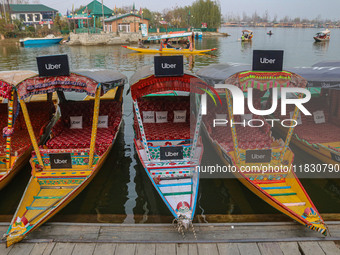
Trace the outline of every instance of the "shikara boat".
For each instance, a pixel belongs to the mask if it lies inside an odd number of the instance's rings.
[[[89,70],[73,72],[68,76],[44,77],[36,76],[26,79],[17,85],[18,96],[25,120],[34,149],[30,162],[32,167],[32,175],[16,212],[5,236],[8,246],[20,241],[26,236],[45,222],[63,208],[87,186],[102,166],[115,140],[122,121],[122,97],[123,87],[127,77],[118,72],[110,70]],[[32,116],[28,114],[25,99],[34,94],[50,94],[57,91],[60,101],[59,105],[61,116],[53,128],[50,139],[44,145],[39,147],[35,136],[32,130]],[[67,100],[70,92],[76,92],[83,93],[95,99],[76,101]],[[100,96],[113,89],[115,93],[114,100],[108,99],[101,100]]]
[[[340,73],[340,62],[320,62],[311,67],[295,68],[289,69],[303,76],[308,82],[307,86],[312,95],[311,100],[304,105],[312,114],[312,116],[301,115],[301,124],[295,127],[291,142],[303,150],[327,164],[340,164],[340,103]],[[287,135],[288,129],[283,127],[276,122],[275,129],[282,135]],[[276,115],[278,119],[286,118],[289,116],[282,116]],[[288,114],[293,110],[289,105],[287,109]]]
[[[326,225],[291,167],[295,154],[290,150],[289,145],[294,128],[290,128],[285,141],[273,137],[271,133],[271,127],[263,116],[253,116],[245,104],[245,114],[234,116],[232,111],[233,105],[230,92],[218,90],[221,96],[225,97],[222,107],[217,107],[208,99],[209,114],[203,118],[203,128],[207,136],[225,164],[235,167],[235,171],[232,171],[239,180],[254,193],[266,202],[283,213],[300,223],[311,229],[326,235],[327,231]],[[254,109],[261,109],[261,99],[266,91],[273,88],[292,87],[306,88],[307,81],[297,74],[285,71],[281,72],[265,72],[243,71],[226,78],[218,80],[214,83],[230,84],[236,86],[253,98]],[[230,121],[250,123],[247,121],[255,119],[254,125],[260,125],[260,127],[253,127],[247,125],[230,125]],[[214,76],[210,76],[204,70],[197,73],[202,79],[205,78],[211,82],[214,81]],[[229,121],[227,125],[213,127],[214,119],[224,119]],[[295,107],[292,119],[297,119],[299,109]],[[221,78],[222,73],[215,69],[215,76]],[[253,95],[249,94],[249,88],[252,88]],[[200,74],[206,74],[203,78]],[[262,127],[259,123],[263,123]]]
[[[21,168],[28,163],[33,148],[32,148],[29,136],[17,98],[16,85],[25,79],[36,75],[36,73],[31,71],[5,71],[0,73],[0,129],[3,133],[0,138],[0,190],[10,182],[10,181]],[[33,131],[37,138],[37,142],[39,143],[43,141],[45,136],[49,131],[48,125],[52,119],[55,109],[52,102],[49,102],[45,100],[38,100],[32,103],[29,97],[26,101],[29,112],[33,115],[32,122]]]
[[[253,35],[253,31],[249,30],[243,30],[242,32],[241,41],[243,42],[248,41],[252,41]]]
[[[170,34],[158,36],[152,36],[147,39],[150,41],[160,40],[161,44],[159,49],[149,48],[142,48],[136,47],[122,46],[122,47],[135,51],[142,53],[146,53],[173,54],[201,54],[206,53],[217,50],[216,48],[210,49],[196,50],[195,47],[195,36],[193,32],[189,32],[185,33],[180,33]],[[188,38],[190,45],[189,49],[173,48],[168,48],[164,47],[163,42],[164,44],[165,40],[169,40],[173,38],[184,38]]]
[[[327,28],[326,30],[318,32],[313,38],[314,38],[315,42],[322,42],[329,41],[330,39],[330,32]]]
[[[199,166],[203,152],[203,148],[199,132],[201,121],[201,112],[191,112],[190,101],[190,95],[205,93],[199,88],[207,89],[207,84],[189,72],[185,72],[183,76],[168,76],[156,77],[153,66],[146,66],[137,71],[130,79],[130,86],[134,107],[134,115],[135,145],[138,155],[147,175],[158,193],[176,220],[181,230],[188,229],[192,222],[195,212],[199,183],[199,172],[195,171],[196,166]]]

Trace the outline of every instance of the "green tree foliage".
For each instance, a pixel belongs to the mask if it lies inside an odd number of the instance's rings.
[[[190,6],[187,6],[183,7],[178,7],[176,8],[165,12],[164,18],[172,27],[183,28],[188,27],[190,26],[189,21],[190,23],[190,11],[191,7]]]
[[[207,23],[208,28],[219,28],[221,24],[222,19],[221,16],[221,11],[219,3],[217,1],[209,0],[197,0],[192,4],[191,9],[191,15],[190,25],[197,28],[201,27],[202,22],[203,23]]]

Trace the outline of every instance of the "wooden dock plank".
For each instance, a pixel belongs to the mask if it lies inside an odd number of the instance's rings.
[[[73,255],[92,255],[94,251],[96,245],[94,244],[96,243],[77,243],[74,248],[72,254]]]
[[[151,255],[155,255],[156,253],[156,245],[154,244],[136,244],[136,250],[135,254],[138,255],[144,255],[146,254]]]
[[[161,243],[157,243],[156,246],[156,254],[161,254],[172,255],[176,255],[176,248],[175,244],[169,244]]]
[[[280,242],[278,243],[284,255],[301,255],[300,250],[299,252],[299,247],[297,242]]]
[[[135,244],[128,244],[121,243],[117,244],[117,246],[115,250],[115,255],[122,255],[120,254],[129,255],[133,255],[135,254],[135,250],[136,246]]]
[[[188,254],[191,255],[198,255],[198,249],[197,244],[189,244],[188,247]]]
[[[30,253],[27,254],[32,255],[42,255],[44,252],[48,244],[49,243],[36,243]]]
[[[256,243],[239,243],[237,244],[241,255],[261,255],[261,254],[258,247]]]
[[[217,246],[217,244],[200,243],[198,243],[197,246],[198,250],[198,254],[201,255],[217,255],[219,254]]]
[[[35,244],[33,243],[18,243],[14,245],[13,246],[13,247],[8,254],[9,255],[25,255],[30,254]]]
[[[318,244],[317,242],[298,242],[299,245],[302,252],[302,254],[311,255],[321,255],[325,254],[321,248]]]
[[[280,244],[274,243],[257,243],[258,247],[262,255],[283,255],[283,253],[279,245]]]
[[[334,242],[330,241],[325,241],[321,242],[318,242],[319,245],[325,253],[325,254],[330,255],[338,255],[340,254],[340,250],[336,245]]]
[[[53,249],[54,249],[55,243],[48,243],[47,246],[44,251],[42,255],[50,255],[51,254]]]
[[[104,255],[112,255],[116,252],[115,251],[117,244],[111,243],[97,243],[93,254]]]
[[[217,244],[218,250],[220,255],[239,255],[240,253],[238,247],[239,246],[235,243],[219,243]]]
[[[51,253],[51,255],[71,255],[73,251],[75,244],[73,243],[56,243],[56,244],[53,249]]]
[[[12,246],[8,248],[6,248],[6,243],[0,243],[0,254],[3,255],[7,255],[9,253],[13,246]]]
[[[189,245],[187,244],[177,244],[176,247],[176,254],[179,255],[185,255],[189,254]]]

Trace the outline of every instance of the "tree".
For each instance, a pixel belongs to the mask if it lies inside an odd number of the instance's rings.
[[[201,27],[202,22],[203,23],[207,23],[208,28],[219,28],[221,24],[221,13],[220,6],[218,2],[213,0],[197,0],[192,4],[191,9],[191,22],[190,22],[193,27]]]

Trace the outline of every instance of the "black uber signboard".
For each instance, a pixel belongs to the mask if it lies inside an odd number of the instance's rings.
[[[253,71],[282,71],[283,65],[283,53],[285,53],[281,50],[254,50],[253,53],[253,65],[252,67]]]
[[[51,169],[59,169],[68,168],[72,168],[71,154],[69,153],[56,153],[54,154],[49,154],[50,159]]]
[[[269,148],[268,150],[247,150],[246,153],[246,157],[245,162],[248,163],[269,163],[271,160],[271,156],[272,152]]]
[[[184,159],[183,158],[183,147],[175,146],[171,147],[171,146],[167,147],[160,147],[160,160]]]
[[[65,54],[61,55],[57,55],[45,56],[37,57],[37,62],[39,74],[39,76],[45,77],[50,76],[67,76],[70,74],[69,67],[68,56]]]
[[[184,74],[183,57],[182,55],[180,56],[155,56],[154,59],[154,69],[155,75],[156,77],[169,76],[183,76]]]

